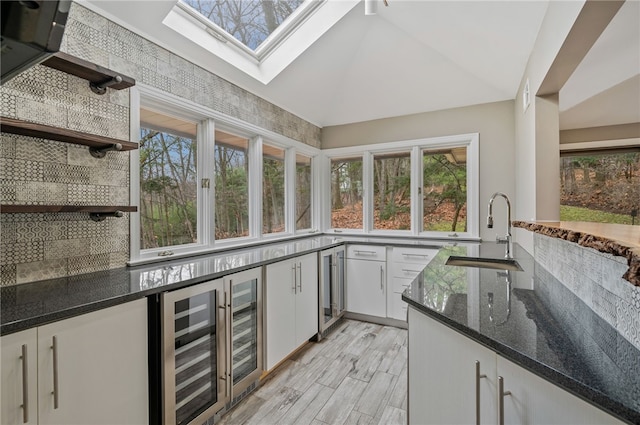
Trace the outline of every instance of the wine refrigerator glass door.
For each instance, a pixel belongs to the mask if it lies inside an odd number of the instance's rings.
[[[262,372],[262,289],[261,285],[262,279],[262,270],[258,268],[234,274],[224,279],[227,287],[230,313],[227,317],[229,333],[227,345],[228,356],[231,360],[231,374],[228,378],[231,386],[231,392],[232,404],[235,397],[258,380]]]
[[[224,407],[227,399],[226,370],[225,306],[224,281],[221,279],[209,282],[163,294],[162,302],[163,316],[163,359],[164,369],[163,402],[164,407],[163,424],[168,425],[177,425],[201,423]]]

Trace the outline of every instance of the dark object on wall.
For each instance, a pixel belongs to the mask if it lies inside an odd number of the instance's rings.
[[[1,73],[0,84],[3,84],[21,72],[43,61],[59,50],[69,11],[71,0],[56,0],[48,1],[40,0],[6,1],[1,2],[0,24],[1,32]]]

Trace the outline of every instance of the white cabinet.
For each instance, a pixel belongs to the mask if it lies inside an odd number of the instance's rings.
[[[1,424],[6,425],[23,424],[24,389],[22,355],[22,346],[27,347],[27,390],[28,424],[140,424],[148,422],[148,392],[147,311],[146,300],[142,299],[97,311],[2,337],[2,389]]]
[[[318,271],[317,254],[314,253],[268,265],[266,267],[265,303],[266,355],[266,370],[270,370],[309,339],[318,333]]]
[[[379,246],[349,245],[347,249],[347,271],[346,275],[347,295],[347,311],[354,313],[380,317],[386,317],[387,313],[386,304],[386,247]]]
[[[517,365],[418,311],[409,307],[409,364],[408,423],[421,425],[473,423],[492,424],[621,424],[617,419]],[[499,397],[499,378],[503,378],[503,391],[509,395]],[[504,403],[500,410],[500,401]]]
[[[392,277],[387,294],[387,316],[394,319],[403,320],[407,320],[407,304],[401,298],[402,293],[435,256],[438,252],[438,249],[401,247],[394,247],[392,253],[389,265],[391,269]]]
[[[20,424],[38,424],[37,409],[38,409],[37,390],[37,329],[33,328],[24,331],[4,336],[0,340],[0,351],[1,355],[0,372],[1,379],[0,384],[0,395],[1,399],[0,412],[0,423],[9,425]]]

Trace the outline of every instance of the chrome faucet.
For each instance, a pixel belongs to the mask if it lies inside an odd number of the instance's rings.
[[[506,249],[505,258],[511,259],[513,258],[511,245],[512,245],[511,218],[511,204],[509,199],[507,195],[501,192],[495,192],[491,197],[488,204],[487,228],[493,228],[493,217],[492,212],[493,202],[496,197],[500,196],[504,198],[506,202],[508,211],[507,224],[507,234],[504,238],[496,237],[496,241],[499,243],[506,243]]]

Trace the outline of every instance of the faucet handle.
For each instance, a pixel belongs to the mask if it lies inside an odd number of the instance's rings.
[[[508,236],[502,237],[501,237],[498,235],[496,235],[496,242],[500,244],[508,243],[509,241],[509,240]]]

